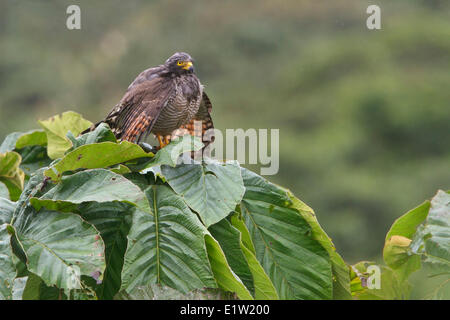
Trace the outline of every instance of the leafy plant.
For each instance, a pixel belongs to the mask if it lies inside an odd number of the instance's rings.
[[[363,263],[350,268],[336,251],[332,242],[320,226],[312,209],[298,199],[289,191],[240,166],[237,162],[205,159],[201,162],[177,163],[183,153],[199,150],[203,145],[197,138],[185,136],[173,141],[155,155],[132,143],[117,141],[107,125],[100,125],[95,131],[76,136],[92,124],[73,111],[40,122],[44,129],[9,135],[0,147],[0,185],[6,190],[0,200],[0,299],[286,299],[403,298],[407,296],[407,277],[424,263],[432,265],[437,274],[449,273],[449,194],[441,192],[430,202],[408,213],[396,221],[387,236],[384,255],[387,266],[383,267],[383,290],[375,292],[364,284],[368,265]]]
[[[444,278],[441,285],[434,292],[434,298],[443,298],[442,293],[449,289],[450,269],[450,192],[439,191],[430,201],[426,201],[417,207],[411,210],[396,220],[386,236],[383,256],[386,266],[381,266],[381,289],[371,289],[360,287],[352,293],[359,299],[401,299],[408,298],[411,289],[408,278],[412,273],[420,269],[423,263],[430,268],[429,276],[440,276]],[[353,266],[353,285],[357,287],[361,280],[367,280],[366,270],[374,262],[362,262]]]

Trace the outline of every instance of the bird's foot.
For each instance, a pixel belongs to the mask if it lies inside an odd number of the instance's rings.
[[[164,137],[158,134],[156,134],[157,139],[159,144],[158,150],[166,146],[167,145],[164,140],[165,140]]]

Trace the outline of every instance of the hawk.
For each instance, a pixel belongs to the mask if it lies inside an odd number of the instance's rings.
[[[212,105],[199,80],[194,71],[193,60],[189,54],[182,52],[177,52],[167,59],[164,64],[144,70],[137,77],[130,85],[121,100],[111,111],[104,120],[94,125],[84,132],[92,131],[102,122],[107,123],[118,140],[124,140],[145,145],[143,141],[151,132],[157,137],[159,144],[158,150],[168,144],[173,137],[186,133],[200,135],[205,147],[214,140],[214,136],[206,137],[205,132],[213,127],[211,116]],[[202,126],[194,127],[195,121]]]

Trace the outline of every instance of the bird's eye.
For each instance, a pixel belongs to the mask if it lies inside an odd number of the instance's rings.
[[[179,66],[183,65],[183,62],[181,61],[177,61],[177,65]]]

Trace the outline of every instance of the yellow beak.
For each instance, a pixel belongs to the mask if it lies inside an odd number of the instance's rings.
[[[189,70],[193,68],[193,63],[190,61],[186,61],[188,62],[184,62],[184,64],[182,68],[182,69]]]

